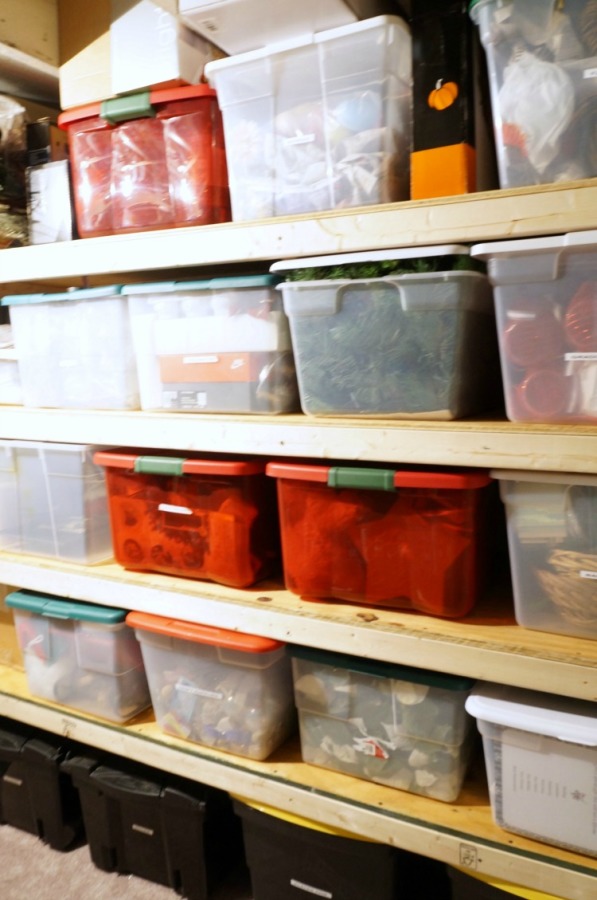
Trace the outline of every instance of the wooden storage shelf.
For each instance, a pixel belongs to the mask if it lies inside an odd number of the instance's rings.
[[[0,42],[0,92],[7,93],[54,105],[58,105],[58,68],[5,43]]]
[[[0,714],[68,737],[100,749],[191,778],[298,815],[456,865],[575,900],[584,900],[593,895],[597,866],[597,860],[507,833],[493,824],[483,766],[474,762],[457,804],[447,804],[302,763],[296,739],[261,763],[202,747],[164,734],[148,712],[126,725],[115,725],[30,696],[24,673],[0,665]]]

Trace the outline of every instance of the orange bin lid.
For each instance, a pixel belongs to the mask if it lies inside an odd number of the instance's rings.
[[[118,468],[141,474],[145,473],[179,475],[215,475],[240,476],[262,474],[265,469],[265,462],[257,460],[236,460],[203,458],[197,459],[172,456],[148,455],[143,455],[135,453],[114,451],[95,451],[93,458],[94,463],[109,468]]]
[[[492,480],[486,470],[458,469],[451,470],[445,469],[430,470],[416,469],[392,469],[361,467],[350,467],[279,462],[271,462],[266,464],[266,474],[274,477],[322,483],[330,486],[363,488],[372,487],[388,489],[397,488],[450,489],[462,490],[475,489],[487,486]]]
[[[142,95],[147,98],[147,102],[153,106],[184,100],[191,100],[204,97],[212,99],[216,97],[215,89],[204,83],[193,85],[185,85],[159,89],[151,89],[147,91],[140,91],[127,96],[131,98]],[[66,129],[70,125],[90,119],[101,118],[105,103],[111,101],[101,101],[79,106],[60,113],[57,120],[59,127]],[[117,101],[123,98],[112,98]]]
[[[125,623],[134,628],[171,637],[203,644],[207,644],[235,651],[257,654],[270,652],[282,648],[285,644],[276,640],[264,637],[251,635],[221,628],[138,612],[128,612]]]

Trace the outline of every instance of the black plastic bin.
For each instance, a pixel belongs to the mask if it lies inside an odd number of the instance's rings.
[[[234,815],[229,797],[225,792],[120,758],[82,755],[66,761],[65,768],[79,792],[86,835],[93,863],[102,870],[129,873],[172,888],[181,895],[196,900],[205,900],[215,885],[242,860],[242,831]]]
[[[72,745],[67,741],[50,733],[37,731],[12,720],[0,719],[0,823],[8,824],[37,836],[56,850],[66,850],[83,836],[82,817],[78,795],[69,777],[62,769],[62,765],[72,751]]]

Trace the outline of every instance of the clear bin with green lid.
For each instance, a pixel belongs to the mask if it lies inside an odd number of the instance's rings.
[[[32,407],[95,409],[139,409],[139,391],[126,296],[122,296],[120,284],[42,293],[6,295],[1,299],[2,306],[8,306],[20,376],[23,406]]]
[[[471,679],[302,647],[291,647],[295,700],[299,715],[302,757],[306,762],[447,802],[453,802],[460,792],[474,743],[473,719],[465,712],[465,701],[474,685]]]
[[[490,478],[485,470],[411,469],[269,462],[265,473],[277,479],[284,579],[287,589],[309,600],[331,599],[420,611],[427,614],[455,618],[469,613],[480,595],[491,506]]]
[[[142,408],[172,411],[247,413],[278,413],[295,411],[298,407],[298,391],[288,323],[276,285],[281,278],[270,274],[263,274],[188,281],[159,282],[124,286],[123,292],[128,298]]]
[[[141,647],[150,687],[152,702],[158,724],[165,732],[204,745],[253,759],[265,759],[290,735],[295,725],[290,660],[284,643],[271,639],[195,623],[181,621],[162,616],[132,612],[127,615],[127,624],[134,628]]]
[[[126,610],[84,603],[24,590],[11,592],[6,598],[6,604],[13,609],[17,636],[23,656],[29,689],[33,695],[90,713],[112,721],[125,722],[150,705],[150,697],[141,654],[133,631],[126,623]]]
[[[288,260],[272,264],[271,271],[286,277],[279,286],[290,325],[303,412],[316,415],[444,419],[458,418],[503,406],[498,348],[491,288],[482,265],[471,259],[467,245],[447,245],[374,251]]]
[[[191,578],[206,579],[237,587],[246,587],[272,572],[279,559],[279,540],[274,488],[265,475],[265,462],[258,460],[231,459],[220,457],[180,457],[164,454],[148,455],[126,450],[98,452],[94,455],[95,463],[105,467],[115,559],[127,569],[159,572]]]

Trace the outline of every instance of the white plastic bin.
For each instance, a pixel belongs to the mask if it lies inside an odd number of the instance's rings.
[[[109,516],[104,470],[93,463],[93,453],[96,448],[85,445],[50,443],[32,441],[0,440],[0,549],[49,557],[85,564],[96,563],[112,556]]]
[[[303,38],[208,63],[204,72],[216,91],[223,118],[233,221],[375,204],[408,199],[411,131],[412,61],[410,29],[403,20],[395,16],[380,16]]]
[[[0,405],[22,405],[22,398],[21,383],[17,356],[12,335],[12,329],[10,325],[0,325]]]
[[[466,710],[475,717],[482,736],[492,812],[496,823],[506,830],[592,856],[597,856],[597,832],[595,828],[595,811],[597,807],[597,783],[595,777],[597,762],[597,703],[497,685],[485,684],[474,689],[466,702]]]
[[[586,231],[558,236],[478,244],[471,247],[471,254],[487,262],[488,274],[494,293],[502,373],[508,419],[515,421],[562,422],[584,422],[591,425],[597,422],[597,231]]]
[[[487,60],[500,183],[502,188],[582,179],[597,176],[597,156],[594,149],[593,127],[597,100],[597,43],[594,26],[595,9],[591,3],[573,3],[559,4],[554,0],[472,0],[469,14],[477,24]]]
[[[495,470],[490,474],[500,482],[500,492],[506,512],[516,620],[521,625],[533,629],[597,640],[597,476],[562,473]]]
[[[1,304],[9,307],[15,347],[18,359],[24,405],[28,407],[111,409],[139,409],[139,393],[126,299],[117,285],[52,293],[5,295]]]

